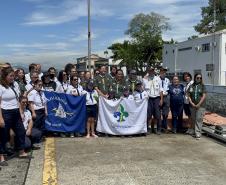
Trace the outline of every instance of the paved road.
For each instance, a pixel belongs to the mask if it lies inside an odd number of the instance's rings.
[[[48,139],[49,144],[45,147],[47,151],[44,151],[44,146],[41,150],[33,152],[34,158],[31,162],[26,181],[26,185],[56,184],[65,185],[140,185],[144,184],[163,185],[165,184],[170,185],[224,185],[226,182],[226,146],[218,143],[211,139],[204,137],[198,141],[189,136],[183,135],[177,135],[168,134],[160,136],[152,135],[145,137],[137,137],[129,138],[113,137],[93,139],[77,138],[62,138]],[[3,172],[10,172],[4,168],[0,173],[2,178]],[[1,185],[7,182],[0,180]],[[11,166],[19,163],[15,161]],[[17,181],[19,185],[23,181]]]

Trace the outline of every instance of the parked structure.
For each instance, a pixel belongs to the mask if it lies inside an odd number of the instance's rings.
[[[175,44],[165,44],[163,50],[163,65],[168,67],[169,75],[173,75],[176,73],[180,75],[184,72],[187,71],[194,75],[196,73],[201,72],[204,79],[204,84],[222,85],[226,85],[226,30],[221,30],[223,31],[216,32],[212,34],[201,36],[195,39],[189,40]]]

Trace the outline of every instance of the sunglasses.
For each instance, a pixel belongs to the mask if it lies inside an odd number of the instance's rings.
[[[202,77],[196,77],[196,79],[202,79]]]
[[[78,81],[78,79],[74,79],[71,81]]]

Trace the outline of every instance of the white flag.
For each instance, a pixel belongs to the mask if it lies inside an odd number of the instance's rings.
[[[114,101],[112,100],[108,100],[100,96],[99,101],[99,111],[98,116],[97,131],[104,133],[115,135],[130,135],[135,134],[146,133],[147,131],[147,113],[148,99],[144,99],[137,101],[124,98],[119,100]]]

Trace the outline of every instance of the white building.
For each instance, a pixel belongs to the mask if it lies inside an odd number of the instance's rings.
[[[205,35],[195,39],[189,40],[175,44],[165,44],[163,50],[163,65],[169,68],[168,72],[172,74],[177,73],[189,72],[193,75],[198,72],[202,73],[203,79],[205,84],[222,85],[226,85],[226,30],[222,30],[213,34]]]

